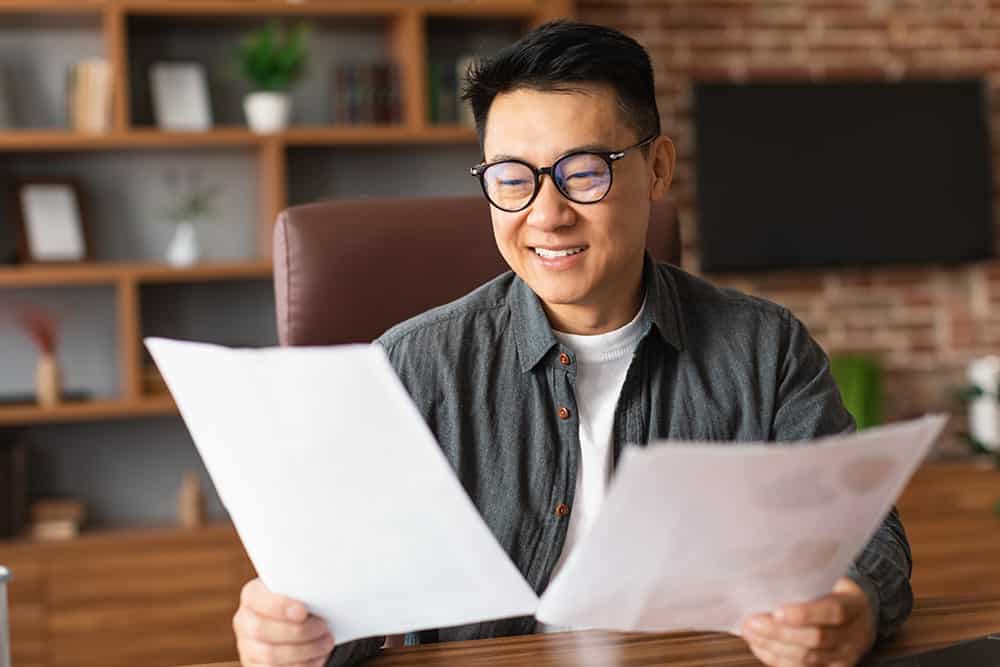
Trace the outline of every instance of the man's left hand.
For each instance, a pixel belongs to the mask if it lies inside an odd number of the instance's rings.
[[[807,603],[785,605],[771,614],[762,614],[749,617],[742,626],[741,634],[756,657],[771,667],[793,667],[820,665],[831,667],[853,667],[868,651],[874,643],[872,611],[864,591],[849,578],[841,578],[835,585],[831,594]]]

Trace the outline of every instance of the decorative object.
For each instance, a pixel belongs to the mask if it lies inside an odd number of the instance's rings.
[[[43,406],[52,406],[60,403],[61,389],[61,375],[55,352],[57,337],[56,331],[57,325],[55,318],[35,308],[23,306],[18,315],[21,325],[40,353],[36,369],[36,390],[37,402]]]
[[[82,190],[74,179],[22,179],[17,183],[14,221],[19,237],[19,255],[23,262],[70,262],[88,260],[91,255]]]
[[[179,267],[189,266],[197,262],[201,255],[196,232],[196,223],[210,218],[214,211],[212,204],[219,192],[218,188],[203,186],[198,171],[189,171],[180,176],[176,170],[169,170],[166,179],[172,202],[171,206],[163,212],[164,219],[174,224],[174,231],[165,253],[165,259],[169,264]]]
[[[831,370],[845,406],[854,418],[859,431],[882,423],[883,390],[881,369],[876,361],[870,357],[859,355],[832,355],[830,360]]]
[[[156,63],[151,66],[149,73],[154,113],[157,125],[161,130],[176,131],[208,131],[213,125],[205,68],[199,63],[187,62],[173,62],[171,63]]]
[[[186,528],[196,528],[204,525],[204,499],[198,474],[188,469],[184,475],[177,499],[177,514],[180,525]]]
[[[74,499],[51,500],[38,500],[31,505],[31,523],[29,527],[29,535],[34,539],[44,541],[65,540],[77,537],[85,517],[85,507],[81,501]]]
[[[112,71],[110,63],[103,59],[87,59],[77,63],[71,68],[68,80],[69,88],[67,96],[69,123],[71,128],[79,132],[94,133],[104,133],[109,131],[111,127]]]
[[[288,31],[280,29],[276,23],[270,23],[263,28],[248,35],[242,40],[237,53],[240,72],[253,88],[244,101],[244,109],[250,129],[258,133],[271,133],[280,131],[287,127],[291,112],[291,102],[287,90],[302,77],[308,57],[306,41],[307,27],[300,23]]]
[[[1000,465],[1000,357],[992,355],[971,360],[967,368],[967,377],[969,384],[961,389],[960,396],[967,404],[969,431],[967,438],[970,446],[975,453],[991,455]]]

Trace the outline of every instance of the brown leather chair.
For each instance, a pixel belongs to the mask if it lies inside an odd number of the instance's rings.
[[[279,340],[282,345],[323,345],[370,341],[393,325],[430,308],[452,301],[508,269],[494,243],[487,202],[479,197],[334,201],[293,207],[280,214],[274,232],[274,273]],[[677,264],[681,252],[675,209],[668,203],[657,203],[652,208],[647,245],[655,258]]]

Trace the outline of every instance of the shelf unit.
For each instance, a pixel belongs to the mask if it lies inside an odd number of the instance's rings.
[[[463,2],[436,0],[302,0],[295,2],[269,0],[0,0],[0,22],[25,22],[29,27],[54,22],[85,22],[99,33],[104,56],[111,64],[113,75],[112,122],[108,133],[86,134],[50,127],[0,130],[0,159],[14,164],[28,156],[59,154],[100,160],[106,154],[146,151],[244,150],[256,166],[256,217],[253,222],[255,257],[240,261],[209,263],[182,270],[150,262],[113,262],[50,266],[0,266],[0,291],[13,288],[107,285],[114,289],[117,318],[117,351],[120,394],[115,398],[43,408],[38,406],[0,406],[0,427],[20,425],[140,417],[175,413],[170,397],[143,395],[142,383],[141,285],[270,279],[271,227],[279,211],[300,201],[289,201],[289,151],[304,149],[334,150],[346,147],[414,147],[431,152],[447,146],[475,146],[475,132],[466,126],[431,124],[427,113],[427,84],[430,35],[434,21],[466,21],[480,25],[498,21],[521,32],[550,19],[572,16],[572,0],[470,0]],[[369,125],[304,124],[273,135],[256,135],[243,125],[224,122],[205,132],[167,132],[157,130],[137,107],[136,81],[143,77],[142,30],[166,31],[231,30],[230,23],[254,25],[271,19],[317,21],[349,31],[355,25],[377,25],[384,33],[384,52],[399,68],[402,99],[402,121],[395,124]]]

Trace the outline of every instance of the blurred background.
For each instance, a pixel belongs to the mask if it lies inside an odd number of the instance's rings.
[[[615,27],[638,39],[652,55],[664,132],[675,141],[680,159],[670,196],[680,212],[683,269],[790,307],[828,352],[845,401],[863,427],[942,410],[954,416],[934,460],[994,463],[1000,419],[1000,266],[997,262],[994,101],[1000,91],[1000,3],[990,0],[410,0],[304,0],[0,0],[0,404],[0,562],[11,567],[12,647],[16,665],[173,665],[235,658],[229,623],[242,584],[253,574],[197,453],[140,339],[149,334],[251,347],[276,344],[269,228],[286,206],[329,199],[478,195],[467,169],[481,159],[469,112],[457,99],[466,67],[545,21],[564,16]],[[1000,492],[992,475],[962,482],[981,506]],[[943,480],[921,496],[940,502]]]

